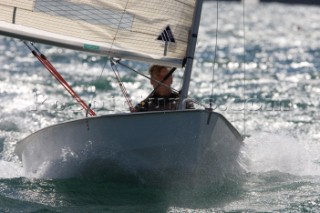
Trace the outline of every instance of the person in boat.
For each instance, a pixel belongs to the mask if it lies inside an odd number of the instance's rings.
[[[173,81],[172,73],[170,71],[167,67],[159,65],[154,65],[150,67],[149,72],[151,78],[150,82],[154,89],[150,95],[145,99],[135,106],[135,112],[153,111],[176,110],[180,102],[179,99],[179,93],[172,90],[171,85]],[[186,109],[194,109],[193,103],[187,100],[186,105]]]

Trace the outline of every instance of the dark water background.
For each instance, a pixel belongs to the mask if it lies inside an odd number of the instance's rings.
[[[320,206],[319,196],[320,192],[319,110],[320,106],[319,98],[320,90],[319,79],[320,57],[320,7],[314,6],[271,4],[241,4],[237,2],[220,2],[219,7],[218,49],[214,73],[213,90],[216,110],[224,115],[247,137],[239,159],[246,171],[239,176],[228,177],[223,181],[200,187],[173,186],[169,188],[158,186],[145,185],[135,177],[104,173],[94,168],[81,177],[58,180],[44,180],[38,177],[26,177],[20,162],[13,152],[16,142],[30,133],[48,125],[84,116],[68,95],[32,56],[21,41],[0,36],[0,212],[219,212],[319,212]],[[85,100],[95,100],[95,108],[99,114],[126,111],[127,108],[109,66],[102,72],[106,58],[43,45],[37,45]],[[215,46],[216,18],[216,2],[206,2],[204,6],[190,95],[205,103],[211,94],[212,65]],[[148,80],[124,69],[119,69],[125,85],[133,100],[137,102],[147,95],[151,89]],[[142,71],[147,69],[147,65],[135,62],[127,62],[130,66]],[[180,88],[182,71],[178,71],[175,75],[174,87]],[[242,23],[245,17],[245,29]],[[244,58],[244,41],[246,53]]]

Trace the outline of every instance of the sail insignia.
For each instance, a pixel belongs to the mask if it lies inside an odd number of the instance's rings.
[[[173,35],[172,31],[169,25],[161,32],[162,33],[158,36],[157,40],[161,40],[162,41],[175,43],[175,39]]]
[[[166,56],[167,54],[168,48],[168,44],[169,42],[174,43],[175,43],[175,39],[173,35],[173,33],[169,25],[167,25],[167,26],[161,33],[157,38],[157,40],[164,41],[165,43],[164,50],[164,54],[162,55]]]

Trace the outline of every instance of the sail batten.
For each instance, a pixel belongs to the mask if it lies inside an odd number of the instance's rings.
[[[13,37],[30,40],[63,47],[100,54],[153,63],[179,67],[186,55],[188,36],[191,26],[195,3],[195,0],[187,0],[183,2],[172,0],[157,1],[155,0],[79,0],[12,0],[0,3],[0,34]],[[174,39],[168,40],[157,39],[169,25]]]

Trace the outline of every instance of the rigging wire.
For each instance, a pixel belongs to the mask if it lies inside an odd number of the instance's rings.
[[[246,103],[245,99],[246,93],[246,49],[246,44],[245,39],[246,35],[245,26],[245,11],[246,9],[245,4],[245,0],[242,0],[243,8],[243,15],[242,13],[243,19],[243,100],[244,107],[243,110],[243,135],[247,134],[246,133]],[[217,49],[218,31],[219,9],[218,11],[219,5],[219,0],[217,0],[217,17],[216,34],[216,38],[215,42],[216,42],[215,46],[213,64],[212,74],[211,91],[210,107],[212,110],[212,100],[214,89],[214,75],[216,59]]]
[[[171,68],[171,69],[161,81],[161,83],[162,83],[167,80],[171,75],[172,77],[173,72],[177,69],[175,67]],[[155,92],[155,91],[162,85],[158,83],[157,86],[155,86],[153,90],[147,97],[148,98],[152,96]],[[174,91],[173,92],[177,94],[179,94]],[[172,90],[171,86],[170,89]]]
[[[106,66],[108,61],[106,60],[101,71],[99,78],[96,80],[99,82],[101,78]],[[91,97],[90,102],[91,103],[92,103],[95,96],[95,92],[94,92]]]
[[[115,63],[117,63],[122,66],[136,73],[137,74],[142,76],[150,80],[154,81],[160,85],[165,87],[170,88],[170,87],[165,84],[162,82],[154,79],[148,76],[137,71],[121,62],[120,60],[113,59],[111,60]],[[171,88],[171,90],[176,93],[179,93],[179,91],[173,88]]]
[[[212,103],[214,88],[214,79],[215,67],[217,50],[218,36],[219,17],[219,0],[215,1],[217,2],[217,6],[216,7],[217,9],[216,13],[217,15],[216,20],[217,18],[216,27],[215,44],[214,56],[213,61],[212,75],[211,88],[211,93],[210,104],[209,102],[210,106],[210,109],[212,109]]]
[[[177,94],[181,93],[177,90],[173,88],[172,88],[165,84],[161,81],[156,80],[150,77],[139,72],[123,63],[118,59],[110,58],[111,61],[116,64],[116,63],[136,73],[137,74],[142,76],[150,80],[155,81],[158,85],[159,86],[163,86],[167,88],[170,88],[172,92],[173,92]],[[195,99],[189,99],[193,102],[198,105],[204,108],[208,108],[206,106],[199,101]],[[171,75],[175,70],[175,68],[172,68],[169,72],[168,74],[164,79],[168,77],[167,76],[169,77],[169,73]],[[150,95],[147,97],[150,97],[154,91],[152,91]]]
[[[243,117],[244,115],[243,124],[243,134],[245,137],[246,133],[246,98],[246,78],[246,45],[245,38],[246,34],[245,27],[245,9],[245,0],[243,0],[243,34],[243,64],[243,94],[244,100]]]

